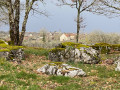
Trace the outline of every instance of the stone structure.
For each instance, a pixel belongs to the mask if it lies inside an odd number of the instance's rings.
[[[51,75],[64,76],[72,77],[79,76],[86,76],[86,73],[81,69],[74,67],[71,66],[67,64],[63,64],[60,62],[61,63],[57,62],[52,62],[54,63],[47,64],[37,70],[37,72],[45,73],[46,74]]]
[[[6,59],[7,60],[15,61],[19,61],[23,59],[24,57],[24,52],[22,48],[14,50],[12,50],[8,52],[5,51],[1,52],[0,53],[0,57],[2,57]]]
[[[56,48],[57,49],[53,51],[53,49],[49,54],[49,59],[53,61],[63,61],[61,62],[66,61],[81,62],[88,64],[96,64],[100,62],[100,59],[98,51],[94,49],[91,47],[81,47],[78,49],[79,48],[74,48],[69,46],[64,49],[60,49],[60,50]]]

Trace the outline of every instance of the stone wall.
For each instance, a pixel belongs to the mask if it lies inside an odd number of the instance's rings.
[[[58,50],[60,49],[55,48],[55,50],[50,51],[49,55],[49,59],[53,61],[62,61],[62,62],[66,61],[81,62],[89,64],[96,64],[100,62],[100,59],[98,51],[90,47],[81,47],[78,49],[79,48],[74,48],[69,46],[64,49]]]
[[[2,57],[6,59],[7,60],[14,61],[18,61],[23,59],[24,57],[24,52],[22,48],[16,50],[12,50],[9,52],[5,52],[7,51],[0,52],[0,57]]]

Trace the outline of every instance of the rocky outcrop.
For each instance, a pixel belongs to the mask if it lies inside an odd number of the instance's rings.
[[[53,61],[63,61],[61,62],[66,61],[81,62],[88,64],[96,64],[100,62],[100,59],[98,51],[94,49],[91,47],[84,47],[76,48],[69,46],[65,47],[64,49],[62,48],[55,48],[55,49],[50,51],[49,55],[49,59]]]
[[[70,77],[81,76],[86,76],[86,73],[81,69],[74,67],[71,66],[67,64],[64,64],[60,62],[52,62],[54,63],[50,63],[45,65],[37,70],[37,72],[45,73],[46,74],[51,75],[64,76]]]
[[[6,59],[6,60],[17,61],[22,60],[24,57],[24,51],[21,47],[20,49],[12,50],[11,49],[8,53],[7,51],[0,52],[0,57],[2,57]]]
[[[0,57],[2,57],[6,59],[6,60],[19,61],[23,59],[24,58],[24,54],[23,47],[21,46],[14,46],[10,45],[6,42],[4,40],[0,40]]]

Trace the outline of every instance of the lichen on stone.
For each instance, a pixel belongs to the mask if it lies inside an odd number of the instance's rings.
[[[56,53],[64,50],[66,49],[64,48],[54,48],[48,51],[51,52]]]
[[[4,41],[0,40],[0,52],[8,51],[8,52],[12,50],[16,50],[24,47],[22,46],[15,46],[6,44]]]
[[[62,43],[63,48],[64,47],[69,46],[75,47],[73,48],[78,48],[79,50],[80,47],[84,47],[89,48],[89,46],[83,44],[70,42],[66,42]]]
[[[49,65],[54,66],[59,66],[63,64],[63,62],[50,62]]]

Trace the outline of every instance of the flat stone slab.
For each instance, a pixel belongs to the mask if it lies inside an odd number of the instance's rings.
[[[44,73],[50,75],[64,76],[71,77],[73,77],[80,76],[78,77],[82,76],[86,76],[86,74],[83,70],[79,68],[73,67],[67,64],[63,64],[62,62],[53,62],[48,64],[47,64],[37,70],[37,72],[41,73],[39,72]]]

